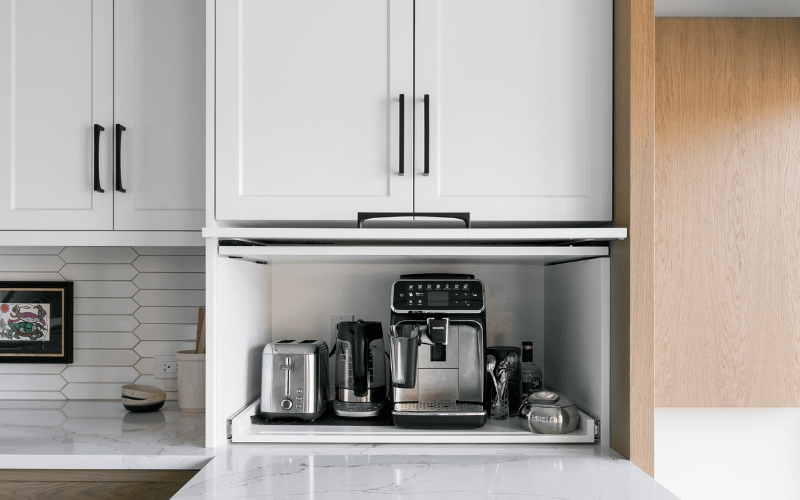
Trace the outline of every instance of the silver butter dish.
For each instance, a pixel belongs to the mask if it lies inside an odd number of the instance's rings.
[[[578,409],[574,402],[562,394],[551,391],[539,391],[531,394],[523,401],[518,414],[520,426],[524,429],[537,434],[564,434],[572,432],[578,427],[580,420]]]

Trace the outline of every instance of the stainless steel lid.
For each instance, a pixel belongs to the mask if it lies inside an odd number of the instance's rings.
[[[570,399],[562,394],[552,391],[539,391],[531,394],[523,401],[522,405],[530,407],[557,408],[562,408],[575,406],[575,403]]]

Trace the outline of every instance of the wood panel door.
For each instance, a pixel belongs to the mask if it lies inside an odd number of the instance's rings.
[[[555,2],[507,0],[417,0],[415,14],[415,210],[419,212],[470,212],[475,221],[610,221],[612,217],[612,0],[566,0]],[[425,110],[424,95],[428,95],[428,114]]]
[[[744,407],[800,406],[800,183],[800,21],[790,19],[656,19],[656,117],[655,406]]]
[[[407,212],[413,211],[412,138],[413,46],[413,0],[360,0],[287,2],[276,0],[219,0],[216,12],[216,219],[221,220],[307,220],[348,222],[355,225],[358,211]],[[403,145],[404,176],[400,174],[401,136]],[[404,96],[402,128],[400,95]]]
[[[199,230],[204,224],[205,183],[205,5],[195,0],[114,0],[114,109],[115,129],[108,133],[115,139],[119,135],[120,175],[114,186],[114,230]],[[116,126],[125,127],[117,133]]]
[[[40,0],[7,0],[0,3],[0,87],[0,228],[23,230],[79,230],[112,229],[113,188],[111,184],[111,126],[113,118],[113,0],[66,0],[55,2]],[[104,193],[94,191],[94,124],[104,127],[98,142],[99,180]]]

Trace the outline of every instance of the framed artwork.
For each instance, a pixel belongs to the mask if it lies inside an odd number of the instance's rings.
[[[73,363],[73,282],[34,282],[0,281],[0,362],[37,363]]]

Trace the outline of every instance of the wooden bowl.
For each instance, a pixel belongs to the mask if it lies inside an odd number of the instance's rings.
[[[133,412],[146,412],[158,410],[163,406],[166,400],[166,392],[159,388],[151,386],[143,385],[130,384],[122,386],[122,402],[126,410]]]
[[[122,386],[122,397],[130,399],[148,399],[160,396],[166,396],[166,392],[158,387],[143,385],[129,384]]]

